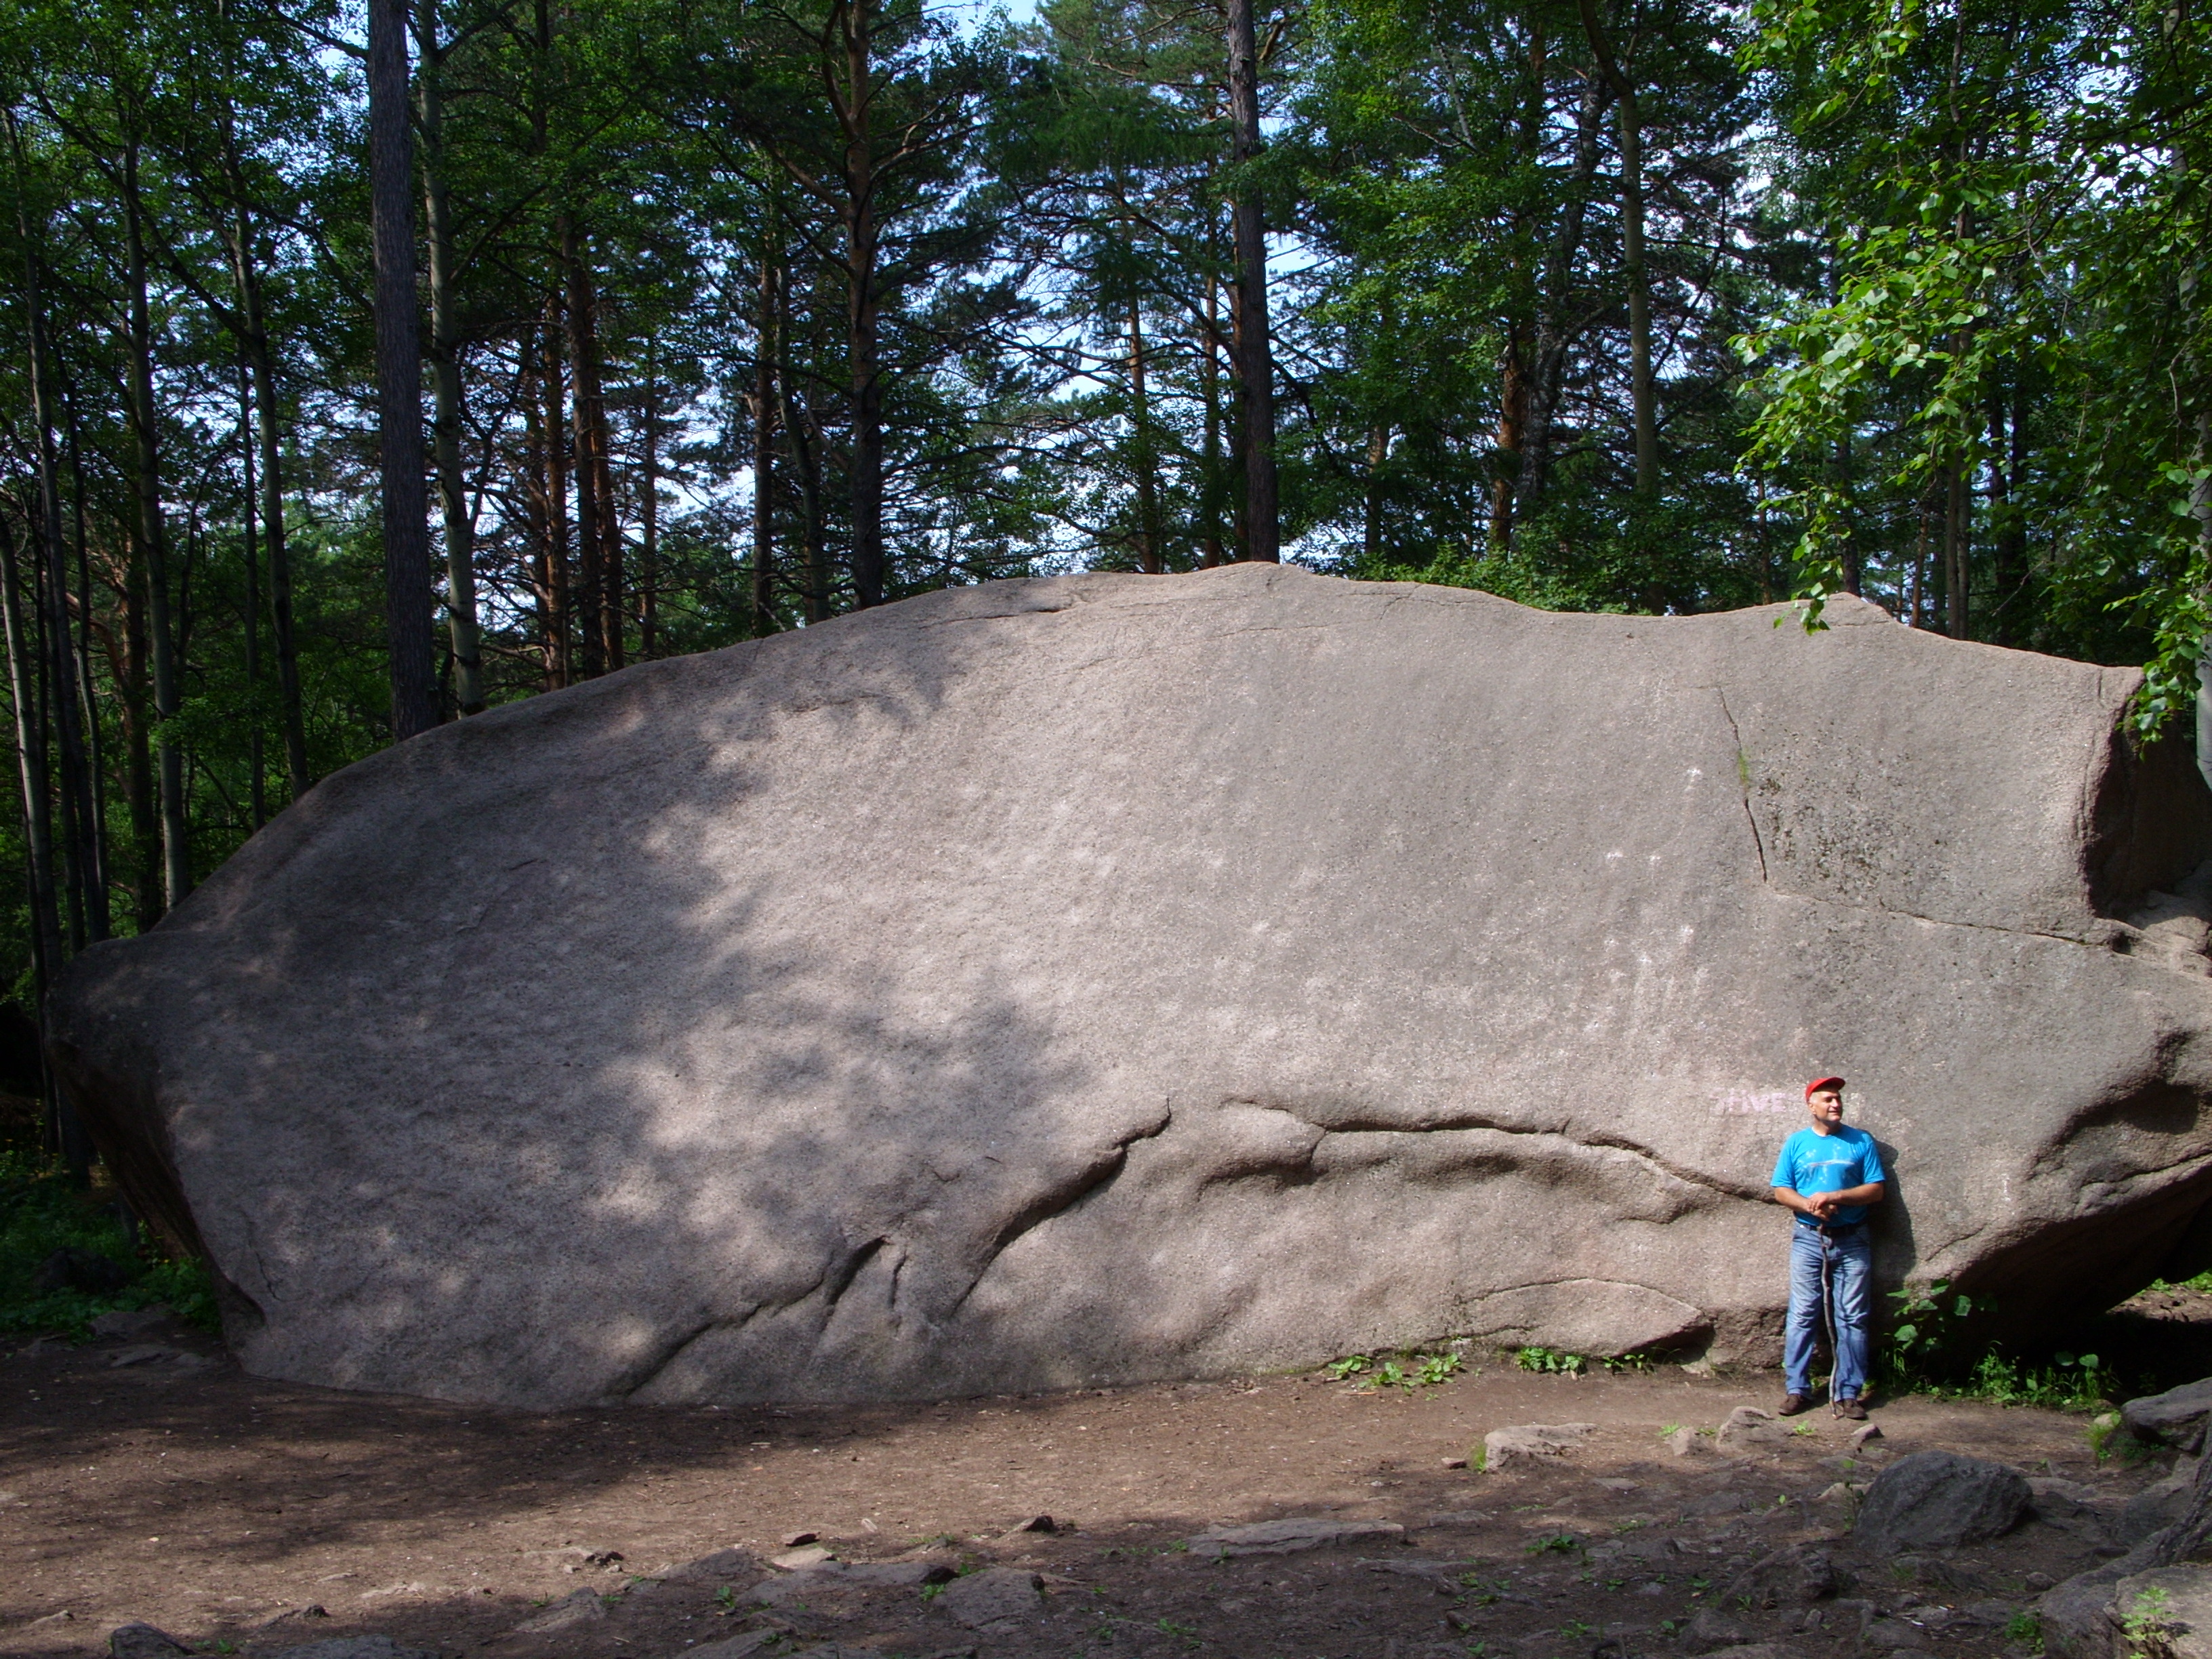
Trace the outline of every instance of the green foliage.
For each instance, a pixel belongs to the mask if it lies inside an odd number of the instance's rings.
[[[1531,1541],[1525,1546],[1526,1553],[1534,1555],[1551,1553],[1577,1555],[1583,1548],[1581,1540],[1575,1534],[1563,1533],[1544,1536]]]
[[[1359,1389],[1398,1389],[1410,1392],[1440,1386],[1464,1367],[1459,1355],[1448,1353],[1415,1353],[1404,1356],[1402,1364],[1397,1359],[1379,1360],[1369,1355],[1353,1355],[1334,1361],[1323,1368],[1324,1373],[1336,1381],[1358,1380]]]
[[[2033,1653],[2043,1652],[2044,1640],[2040,1617],[2032,1610],[2024,1608],[2014,1612],[2003,1628],[2002,1635],[2007,1643],[2024,1647]]]
[[[134,1251],[120,1219],[73,1188],[61,1166],[12,1149],[0,1149],[0,1332],[56,1332],[82,1338],[97,1314],[164,1304],[189,1322],[213,1331],[218,1322],[211,1288],[202,1264]],[[100,1296],[70,1289],[40,1293],[32,1285],[38,1269],[53,1253],[68,1247],[105,1257],[132,1273],[132,1281],[118,1291]]]
[[[1516,1349],[1515,1356],[1516,1365],[1524,1371],[1572,1376],[1580,1376],[1586,1371],[1587,1363],[1583,1357],[1541,1346],[1531,1346]]]
[[[2169,1650],[2170,1639],[2177,1632],[2170,1618],[2170,1597],[2163,1586],[2154,1585],[2136,1592],[2122,1620],[2123,1635],[2130,1659],[2153,1659]]]

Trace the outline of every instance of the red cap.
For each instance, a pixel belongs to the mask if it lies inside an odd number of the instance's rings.
[[[1816,1079],[1808,1084],[1804,1093],[1808,1100],[1813,1093],[1828,1088],[1843,1089],[1847,1080],[1839,1076],[1826,1076]]]

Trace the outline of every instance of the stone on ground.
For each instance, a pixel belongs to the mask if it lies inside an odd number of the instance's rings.
[[[946,1583],[933,1604],[963,1625],[976,1629],[1006,1620],[1034,1615],[1042,1606],[1041,1576],[1031,1571],[998,1565]]]
[[[1942,1451],[1925,1451],[1907,1455],[1881,1472],[1869,1487],[1854,1523],[1854,1538],[1863,1548],[1884,1553],[1921,1548],[1948,1548],[1995,1539],[2011,1530],[2027,1513],[2033,1496],[2026,1476],[2006,1465]]]
[[[1560,1459],[1595,1430],[1595,1425],[1583,1422],[1559,1425],[1529,1425],[1509,1426],[1488,1432],[1484,1438],[1484,1469],[1497,1473],[1516,1463],[1534,1463]]]
[[[149,1623],[129,1623],[110,1632],[107,1646],[111,1659],[177,1659],[177,1656],[188,1656],[192,1651],[187,1645]]]
[[[1678,1642],[1680,1652],[1697,1655],[1753,1644],[1755,1635],[1745,1622],[1709,1608],[1698,1612],[1683,1631]]]
[[[212,1261],[232,1346],[258,1375],[514,1405],[936,1398],[1268,1370],[1464,1337],[1590,1354],[1709,1346],[1717,1357],[1773,1354],[1788,1227],[1763,1190],[1807,1077],[1833,1069],[1904,1176],[1878,1271],[1956,1279],[2029,1329],[2194,1267],[2212,1138],[2212,998],[2191,873],[2212,854],[2212,800],[2180,746],[2130,749],[2132,672],[1937,637],[1843,597],[1809,637],[1783,607],[1678,617],[1547,614],[1475,592],[1244,565],[1177,576],[1093,574],[949,590],[711,653],[651,663],[437,728],[319,781],[145,936],[87,950],[56,985],[50,1050],[136,1210]]]
[[[1203,1558],[1285,1554],[1362,1540],[1403,1537],[1405,1529],[1400,1523],[1327,1517],[1291,1517],[1269,1522],[1209,1528],[1188,1540],[1189,1553]]]
[[[1815,1547],[1800,1544],[1777,1548],[1759,1559],[1727,1586],[1723,1600],[1730,1604],[1766,1607],[1800,1607],[1836,1595],[1846,1586],[1830,1553]]]
[[[518,1633],[546,1634],[604,1621],[608,1615],[599,1591],[579,1589],[514,1627]]]
[[[1791,1438],[1791,1426],[1760,1408],[1746,1406],[1735,1408],[1713,1437],[1718,1450],[1735,1455],[1749,1455],[1774,1451],[1788,1445]]]
[[[2212,1413],[2212,1378],[2179,1386],[2159,1395],[2135,1399],[2124,1403],[2121,1414],[2126,1428],[2138,1439],[2166,1443],[2191,1455],[2198,1451],[2203,1440],[2208,1413]]]

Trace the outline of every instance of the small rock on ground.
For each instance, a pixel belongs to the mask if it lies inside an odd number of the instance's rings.
[[[599,1592],[586,1589],[574,1592],[514,1627],[518,1633],[543,1634],[572,1628],[578,1626],[604,1620],[608,1615]]]
[[[1007,1567],[994,1567],[946,1583],[934,1604],[959,1622],[975,1629],[1002,1620],[1034,1614],[1042,1607],[1042,1577],[1032,1571]]]
[[[1883,1471],[1869,1486],[1854,1524],[1854,1537],[1862,1547],[1883,1554],[1917,1548],[1948,1548],[1990,1540],[2011,1530],[2027,1512],[2033,1494],[2026,1476],[2004,1464],[1931,1450],[1909,1455]]]
[[[1714,1441],[1718,1450],[1733,1455],[1752,1455],[1786,1447],[1792,1438],[1790,1428],[1764,1410],[1747,1406],[1735,1408],[1717,1431]]]
[[[2203,1443],[2208,1413],[2212,1413],[2212,1379],[2204,1379],[2154,1395],[2130,1400],[2122,1406],[2122,1420],[2130,1432],[2140,1439],[2163,1442],[2186,1452],[2195,1453]]]
[[[1509,1426],[1488,1432],[1484,1439],[1485,1468],[1494,1472],[1516,1462],[1540,1462],[1559,1458],[1595,1430],[1594,1425],[1582,1422],[1557,1425],[1529,1425]]]
[[[112,1659],[175,1659],[175,1656],[188,1656],[191,1650],[184,1644],[150,1624],[137,1623],[122,1626],[110,1633],[107,1649]]]

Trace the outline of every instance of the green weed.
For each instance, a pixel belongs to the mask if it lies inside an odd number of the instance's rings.
[[[1462,1370],[1463,1362],[1459,1355],[1447,1353],[1427,1356],[1420,1361],[1415,1377],[1421,1385],[1431,1387],[1438,1386]]]
[[[2132,1607],[2123,1620],[2122,1630],[2131,1659],[2151,1659],[2153,1656],[2165,1651],[2174,1631],[2168,1619],[2169,1596],[2163,1586],[2154,1586],[2136,1593]]]
[[[2043,1651],[2044,1641],[2040,1617],[2033,1611],[2023,1609],[2014,1613],[2005,1626],[2002,1633],[2007,1642],[2024,1646],[2037,1653]]]
[[[1575,1554],[1583,1548],[1580,1541],[1574,1534],[1563,1533],[1547,1536],[1532,1541],[1525,1546],[1526,1553],[1534,1555],[1547,1553]]]
[[[2151,1291],[2190,1291],[2205,1294],[2212,1294],[2212,1272],[2205,1272],[2185,1280],[2175,1282],[2161,1280],[2155,1281],[2147,1288]]]
[[[1584,1357],[1546,1347],[1531,1346],[1522,1347],[1516,1352],[1516,1363],[1521,1370],[1532,1372],[1577,1376],[1584,1374],[1588,1367]]]
[[[1325,1372],[1335,1380],[1342,1381],[1365,1372],[1374,1364],[1370,1357],[1364,1355],[1352,1355],[1337,1360],[1324,1367]]]

